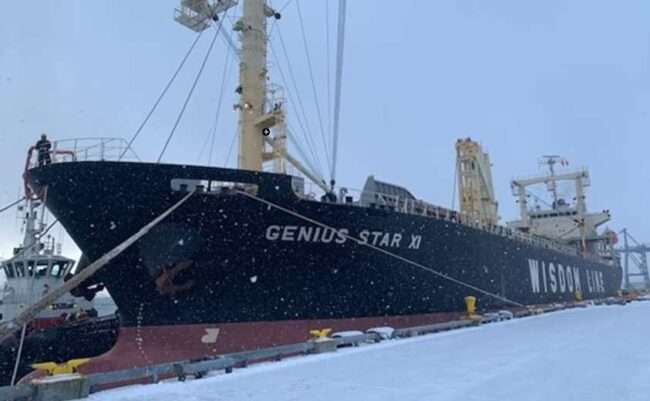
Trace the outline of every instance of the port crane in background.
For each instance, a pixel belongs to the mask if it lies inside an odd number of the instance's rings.
[[[614,249],[623,260],[623,289],[629,290],[637,288],[641,286],[646,289],[650,289],[650,276],[648,268],[648,259],[647,255],[650,250],[650,244],[644,244],[639,242],[631,235],[627,229],[624,229],[619,232],[623,238],[623,247]],[[642,281],[631,281],[632,277],[641,277]]]

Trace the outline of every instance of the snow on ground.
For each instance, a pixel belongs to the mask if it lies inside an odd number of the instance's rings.
[[[371,346],[343,349],[336,353],[303,357],[236,370],[232,375],[221,374],[199,380],[127,387],[90,395],[92,401],[194,401],[281,400],[342,401],[383,400],[415,401],[428,400],[497,401],[564,400],[615,401],[650,400],[650,302],[638,302],[622,306],[605,306],[570,310],[472,328],[402,340],[394,340]]]

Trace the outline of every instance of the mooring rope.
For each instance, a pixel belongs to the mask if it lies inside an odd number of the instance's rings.
[[[24,196],[6,206],[1,208],[0,210],[0,214],[1,213],[9,209],[18,204],[26,198]]]
[[[1,325],[0,326],[0,343],[8,338],[25,324],[29,323],[32,320],[42,311],[63,295],[75,288],[106,265],[113,259],[118,256],[162,221],[188,200],[196,191],[192,191],[144,226],[140,230],[109,251],[101,257],[76,274],[69,280],[59,287],[58,287],[30,306],[13,319]]]
[[[326,229],[334,230],[347,239],[352,241],[361,246],[364,246],[406,263],[426,271],[451,282],[465,287],[487,296],[491,297],[509,304],[519,307],[525,307],[525,305],[495,293],[488,291],[476,286],[458,279],[427,266],[371,244],[350,235],[340,232],[335,228],[326,224],[301,214],[293,210],[286,208],[275,203],[241,190],[237,190],[238,193],[286,213],[293,216]]]
[[[14,366],[10,383],[11,386],[14,386],[15,384],[16,379],[22,354],[23,346],[26,333],[27,324],[25,323],[22,327],[19,345],[17,352],[16,360]]]

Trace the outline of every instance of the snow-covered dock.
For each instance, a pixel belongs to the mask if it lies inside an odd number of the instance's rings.
[[[91,395],[92,401],[261,400],[359,401],[364,400],[482,400],[583,400],[598,401],[649,400],[650,393],[650,302],[637,302],[623,306],[601,306],[569,310],[471,328],[407,339],[390,341],[375,345],[343,349],[336,353],[302,357],[240,369],[229,375],[221,374],[198,380],[134,386],[111,390]]]

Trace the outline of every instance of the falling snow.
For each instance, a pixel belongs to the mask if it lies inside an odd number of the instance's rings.
[[[212,377],[181,383],[173,381],[156,385],[144,385],[112,390],[91,395],[90,401],[165,401],[278,400],[345,401],[380,400],[494,401],[513,400],[523,401],[570,400],[610,401],[646,401],[650,392],[650,342],[646,339],[650,328],[650,302],[619,306],[606,306],[571,310],[408,339],[387,341],[376,345],[340,349],[337,353],[294,358],[286,361],[251,366],[228,375],[216,373]]]

